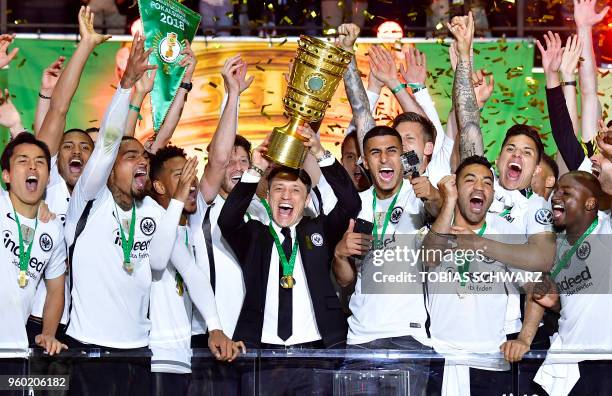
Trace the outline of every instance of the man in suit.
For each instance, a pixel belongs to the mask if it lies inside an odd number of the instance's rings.
[[[311,179],[305,171],[281,167],[273,168],[268,177],[269,190],[266,203],[272,221],[268,226],[256,220],[245,222],[243,217],[251,201],[261,177],[270,164],[263,156],[267,150],[267,141],[254,150],[250,167],[229,195],[221,212],[218,223],[223,236],[235,253],[242,268],[246,289],[246,295],[234,335],[238,339],[242,339],[250,347],[270,349],[321,348],[343,347],[346,338],[347,324],[330,278],[330,266],[335,245],[341,239],[350,219],[359,213],[360,199],[352,181],[342,166],[328,151],[324,150],[316,134],[308,128],[300,130],[306,145],[317,160],[323,174],[337,196],[337,203],[330,213],[313,218],[303,216],[304,207],[308,204]],[[294,374],[281,376],[277,371],[269,377],[287,384],[266,384],[263,377],[260,385],[277,389],[306,390],[301,386],[312,386],[313,382]]]

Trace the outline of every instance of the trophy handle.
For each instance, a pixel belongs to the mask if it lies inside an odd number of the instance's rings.
[[[307,121],[298,116],[292,116],[289,122],[283,126],[274,128],[272,132],[268,150],[265,156],[270,160],[278,164],[297,169],[301,168],[308,152],[306,148],[303,144],[305,140],[297,131],[298,126],[302,126]]]

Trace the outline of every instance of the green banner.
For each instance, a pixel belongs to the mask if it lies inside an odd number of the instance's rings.
[[[172,103],[186,69],[177,65],[183,57],[180,53],[185,47],[184,40],[192,41],[198,28],[201,19],[200,15],[174,0],[139,0],[138,2],[145,36],[145,49],[154,48],[150,58],[150,63],[159,67],[155,79],[154,87],[151,93],[151,101],[154,130],[158,131],[161,126]]]

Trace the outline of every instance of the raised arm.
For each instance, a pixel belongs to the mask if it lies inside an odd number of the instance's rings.
[[[568,38],[562,55],[561,64],[559,69],[564,83],[562,88],[567,108],[569,112],[572,124],[574,135],[578,136],[579,132],[577,104],[576,79],[575,71],[582,51],[582,42],[575,35]]]
[[[37,104],[33,128],[36,135],[38,135],[45,117],[46,117],[50,107],[50,102],[56,85],[63,70],[62,68],[66,57],[60,56],[47,68],[43,72],[39,94],[38,93],[39,98]]]
[[[222,113],[216,130],[210,143],[208,161],[205,167],[204,174],[200,182],[200,191],[207,203],[212,202],[218,193],[224,176],[225,170],[229,163],[237,131],[237,125],[238,103],[240,94],[249,87],[253,80],[253,75],[246,80],[247,64],[240,58],[240,54],[226,60],[222,72],[225,87],[228,97],[227,103]]]
[[[417,102],[412,94],[408,92],[405,85],[401,83],[392,53],[380,46],[373,46],[369,48],[370,68],[372,74],[373,74],[389,88],[395,96],[404,112],[414,112],[426,116],[423,110]]]
[[[448,246],[449,237],[448,236],[451,232],[451,228],[453,221],[455,208],[457,203],[458,195],[456,183],[456,175],[452,174],[443,177],[438,184],[438,189],[442,198],[442,204],[439,213],[431,227],[431,232],[426,235],[423,244],[425,250],[438,250],[441,242],[444,246]],[[426,265],[438,265],[438,255],[434,254],[433,260],[426,261]]]
[[[96,46],[109,39],[111,35],[101,35],[95,32],[94,27],[94,15],[88,7],[81,7],[78,17],[81,39],[73,55],[67,65],[65,70],[61,75],[51,98],[49,109],[45,117],[37,137],[39,139],[47,144],[52,156],[57,153],[64,130],[66,122],[66,118],[71,102],[79,83],[84,68],[88,58]]]
[[[15,38],[15,34],[2,34],[0,37],[0,69],[5,67],[7,65],[14,59],[18,52],[20,48],[13,48],[9,53],[8,48]]]
[[[162,125],[156,135],[155,140],[149,150],[152,153],[156,153],[160,149],[164,147],[169,143],[181,117],[186,100],[187,102],[188,93],[187,89],[183,87],[179,87],[175,98]],[[185,56],[179,63],[179,66],[187,68],[182,80],[182,84],[191,84],[193,75],[197,64],[197,59],[190,46],[189,41],[185,41],[186,48],[180,53]]]
[[[11,97],[8,89],[5,89],[3,94],[1,89],[0,92],[0,126],[7,127],[10,131],[11,137],[14,137],[18,134],[24,131],[24,129],[19,112],[17,110],[11,100]]]
[[[126,126],[130,96],[130,92],[135,83],[147,71],[157,67],[148,65],[148,58],[151,51],[144,51],[144,39],[137,33],[134,38],[126,69],[115,94],[104,116],[94,149],[75,187],[70,202],[66,222],[66,239],[69,244],[76,225],[88,200],[95,199],[100,192],[105,187],[118,151]]]
[[[345,90],[351,107],[358,140],[359,149],[363,159],[363,140],[367,132],[372,128],[376,126],[374,119],[370,110],[370,106],[366,92],[361,79],[359,70],[357,68],[356,59],[354,55],[344,76]],[[339,37],[336,44],[341,48],[354,54],[354,44],[359,34],[359,27],[353,24],[344,24],[338,27]]]
[[[134,136],[136,127],[140,116],[140,110],[146,96],[150,93],[153,88],[156,73],[156,69],[152,71],[144,74],[135,84],[130,100],[128,117],[124,136]]]
[[[582,55],[583,61],[579,70],[581,97],[582,116],[581,121],[581,130],[583,142],[592,142],[597,134],[597,121],[600,117],[599,110],[599,103],[597,95],[597,68],[594,54],[592,36],[593,26],[602,21],[609,10],[609,6],[604,7],[598,14],[595,10],[597,1],[593,0],[574,0],[574,17],[577,29],[578,36],[582,44]]]
[[[459,137],[460,162],[471,155],[484,155],[484,147],[482,135],[480,128],[480,113],[472,81],[472,69],[470,51],[474,33],[474,21],[471,11],[467,17],[455,17],[448,26],[457,41],[458,58],[453,87],[453,103],[456,112],[460,138]]]

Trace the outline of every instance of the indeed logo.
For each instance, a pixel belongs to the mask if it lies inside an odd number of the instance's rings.
[[[566,292],[574,288],[578,288],[581,289],[589,285],[583,285],[583,283],[586,283],[592,279],[589,268],[587,265],[584,270],[579,274],[569,278],[566,276],[561,280],[556,283],[558,291]],[[572,291],[577,291],[576,289]]]
[[[151,240],[150,238],[149,240],[145,241],[135,241],[133,246],[132,251],[148,251]],[[114,244],[120,247],[122,246],[122,242],[119,230],[115,232],[115,237]]]
[[[9,232],[5,231],[4,233],[3,243],[4,247],[8,250],[18,259],[20,254],[19,249],[19,244],[11,238]],[[36,257],[31,257],[29,263],[29,267],[37,271],[37,272],[41,272],[46,265],[46,261],[37,259]]]

